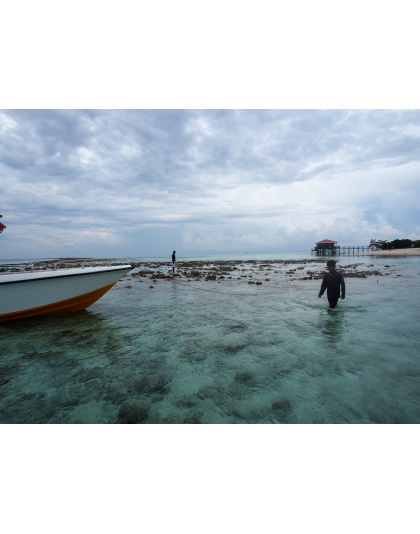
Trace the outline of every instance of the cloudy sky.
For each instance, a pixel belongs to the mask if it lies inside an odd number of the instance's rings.
[[[0,237],[0,258],[83,256],[136,256],[167,255],[175,248],[179,255],[215,253],[288,252],[308,252],[316,241],[326,238],[350,245],[368,244],[371,239],[420,238],[420,111],[362,110],[109,110],[100,111],[54,110],[2,110],[0,114],[0,162],[1,184],[0,212],[7,227]]]

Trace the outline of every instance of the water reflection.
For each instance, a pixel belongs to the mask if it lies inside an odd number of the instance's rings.
[[[344,310],[336,309],[332,309],[328,308],[328,309],[322,312],[319,317],[319,330],[325,337],[326,342],[330,344],[334,344],[342,340],[343,336],[344,322],[345,314]]]

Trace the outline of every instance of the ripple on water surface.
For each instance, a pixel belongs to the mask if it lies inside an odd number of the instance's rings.
[[[271,280],[258,286],[239,280],[194,281],[178,280],[153,282],[139,279],[123,280],[87,311],[65,315],[0,324],[0,422],[6,423],[420,423],[420,368],[417,323],[419,304],[418,273],[408,270],[398,272],[401,276],[347,280],[347,298],[334,310],[328,310],[326,299],[316,299],[320,282],[313,280]]]

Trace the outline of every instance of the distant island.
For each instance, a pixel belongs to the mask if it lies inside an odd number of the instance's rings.
[[[396,239],[392,241],[382,240],[377,240],[371,239],[369,246],[375,248],[373,249],[379,251],[399,249],[416,248],[420,248],[420,239],[413,241],[409,239]]]
[[[420,255],[420,240],[398,239],[391,241],[374,240],[372,239],[369,246],[372,247],[372,251],[366,254],[372,254],[382,256],[416,256]]]

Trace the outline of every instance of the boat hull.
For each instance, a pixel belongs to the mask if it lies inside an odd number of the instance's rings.
[[[80,269],[63,269],[55,271],[43,271],[31,273],[21,273],[2,275],[0,279],[0,322],[48,314],[78,311],[86,308],[99,299],[117,283],[125,274],[131,270],[131,265],[109,267],[91,267]]]

